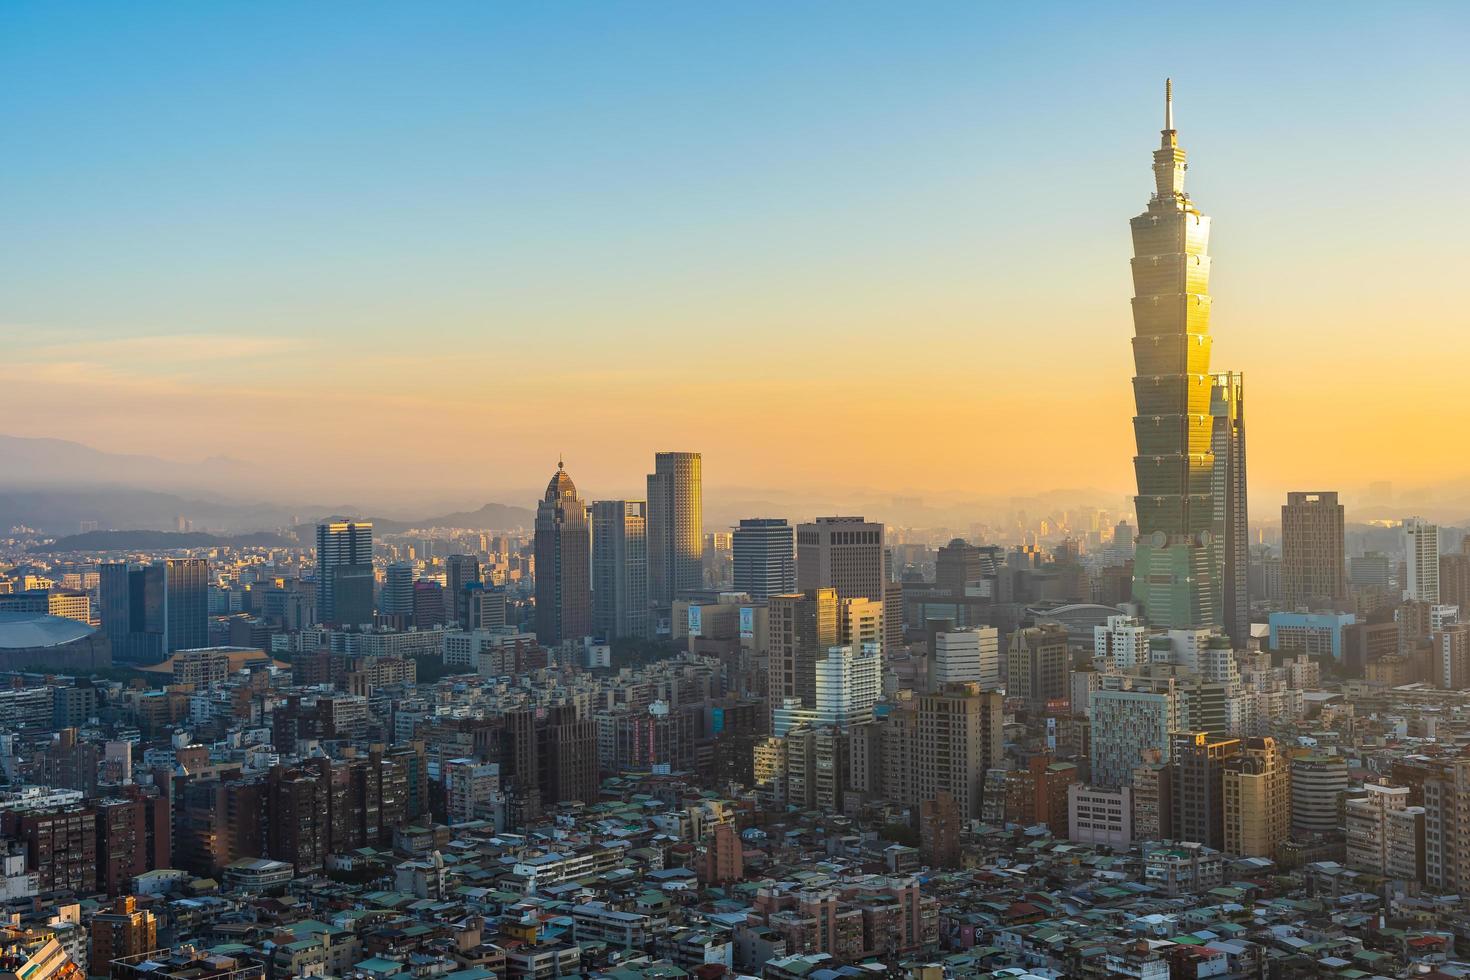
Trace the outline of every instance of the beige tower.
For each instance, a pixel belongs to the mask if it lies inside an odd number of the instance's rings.
[[[1003,697],[998,691],[984,691],[977,682],[947,684],[940,692],[920,696],[917,717],[918,792],[921,800],[935,799],[941,791],[951,794],[957,802],[962,820],[978,819],[981,815],[982,795],[986,771],[1003,758]]]
[[[882,604],[885,594],[884,524],[866,521],[861,517],[822,517],[811,523],[799,525],[797,533],[797,589],[834,588],[841,599],[866,598]]]
[[[1289,765],[1280,745],[1270,736],[1242,740],[1240,753],[1225,761],[1223,777],[1224,831],[1224,851],[1235,855],[1274,858],[1277,845],[1288,838],[1290,831],[1290,798],[1291,790]]]

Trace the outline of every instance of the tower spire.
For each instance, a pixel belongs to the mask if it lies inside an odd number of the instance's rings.
[[[1172,78],[1166,78],[1166,106],[1164,131],[1174,131],[1172,100]]]

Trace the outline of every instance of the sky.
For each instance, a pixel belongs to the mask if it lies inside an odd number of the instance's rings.
[[[1463,382],[1470,337],[1463,298],[1470,153],[1470,7],[1462,3],[1139,4],[861,3],[444,3],[5,3],[0,22],[0,431],[186,460],[226,455],[316,499],[534,501],[561,453],[585,497],[637,495],[656,449],[702,450],[710,491],[841,486],[934,499],[1012,496],[1074,486],[1123,495],[1132,485],[1129,219],[1147,204],[1166,75],[1175,78],[1176,125],[1190,157],[1189,192],[1213,224],[1214,367],[1245,372],[1252,510],[1272,511],[1287,489],[1343,489],[1389,480],[1403,498],[1453,494],[1470,468],[1456,448],[1470,418]]]

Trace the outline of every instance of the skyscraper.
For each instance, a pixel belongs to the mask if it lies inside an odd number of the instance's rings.
[[[1139,525],[1132,590],[1150,624],[1172,628],[1219,625],[1219,547],[1215,537],[1213,425],[1211,415],[1209,256],[1207,252],[1210,220],[1199,212],[1185,192],[1186,151],[1179,147],[1173,121],[1171,83],[1166,82],[1166,109],[1160,149],[1153,154],[1156,189],[1144,213],[1132,219],[1135,339],[1133,343],[1136,372],[1134,380],[1137,496],[1134,503]]]
[[[446,613],[448,617],[461,625],[465,623],[467,616],[466,597],[465,586],[480,581],[480,566],[478,557],[470,554],[454,554],[446,558]]]
[[[163,559],[146,565],[122,563],[104,564],[99,567],[99,602],[103,630],[109,638],[114,658],[123,661],[154,664],[177,650],[208,646],[208,565],[205,559]]]
[[[1308,604],[1314,599],[1334,600],[1347,595],[1344,510],[1335,492],[1291,492],[1282,510],[1282,556],[1281,571],[1283,600],[1289,606]]]
[[[775,595],[791,593],[796,587],[794,530],[785,519],[773,518],[742,519],[732,535],[733,565],[733,587],[735,591],[748,593],[753,599],[765,599]]]
[[[387,566],[380,607],[383,614],[387,616],[403,617],[405,625],[413,615],[415,570],[412,562],[394,562]]]
[[[799,524],[797,531],[797,588],[802,591],[821,588],[834,588],[840,598],[867,598],[877,602],[883,602],[886,580],[884,550],[884,524],[850,517],[820,517],[813,523]]]
[[[1008,671],[1007,696],[1014,698],[1022,698],[1034,707],[1045,705],[1048,701],[1068,698],[1070,659],[1067,630],[1060,625],[1048,624],[1014,631],[1011,635],[1007,661]]]
[[[680,591],[701,589],[703,585],[702,466],[701,454],[693,452],[660,452],[655,455],[655,472],[647,476],[647,519],[650,604],[661,609],[671,607],[674,598]]]
[[[649,635],[647,504],[640,500],[604,500],[593,502],[591,509],[592,531],[592,564],[593,630],[596,635],[609,640],[626,637],[645,637]]]
[[[1410,517],[1403,522],[1407,575],[1404,598],[1436,604],[1440,601],[1438,527],[1418,517]]]
[[[837,645],[839,634],[839,605],[835,589],[821,589],[770,597],[768,613],[769,677],[768,700],[773,711],[789,698],[800,699],[806,706],[815,706],[816,673],[816,662],[833,646]]]
[[[1174,805],[1174,830],[1180,840],[1194,841],[1216,849],[1225,847],[1224,773],[1227,762],[1241,753],[1241,744],[1238,739],[1219,737],[1204,731],[1173,732],[1171,753],[1173,766],[1172,796]]]
[[[1240,753],[1225,762],[1222,787],[1224,811],[1224,850],[1230,854],[1271,858],[1275,856],[1276,848],[1289,837],[1291,817],[1289,764],[1281,745],[1272,737],[1253,737],[1244,740]]]
[[[317,524],[317,615],[323,624],[359,625],[372,622],[373,604],[372,589],[373,525],[369,522],[358,522],[342,519]]]
[[[984,691],[977,682],[947,684],[939,693],[922,695],[919,699],[917,717],[918,792],[920,800],[935,800],[941,792],[949,792],[958,805],[962,821],[980,818],[985,773],[1002,759],[1004,754],[1004,722],[1003,697],[999,691]]]
[[[1248,549],[1249,545],[1243,374],[1226,372],[1214,375],[1211,393],[1212,447],[1214,454],[1213,489],[1215,512],[1215,535],[1220,551],[1219,587],[1220,591],[1221,625],[1238,648],[1244,648],[1249,637]]]
[[[575,486],[560,462],[537,509],[534,548],[536,566],[535,587],[535,618],[537,638],[543,645],[554,646],[565,640],[579,639],[591,633],[590,543],[587,507],[577,496]]]

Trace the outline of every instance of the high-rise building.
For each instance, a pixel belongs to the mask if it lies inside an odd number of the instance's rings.
[[[112,961],[151,952],[157,949],[157,921],[152,911],[138,908],[136,900],[132,895],[115,898],[112,909],[93,915],[90,926],[92,971],[94,975],[102,975]]]
[[[1178,695],[1171,689],[1149,691],[1118,688],[1091,691],[1090,781],[1094,785],[1110,789],[1128,785],[1134,770],[1151,758],[1168,762],[1170,750],[1170,735],[1178,725]]]
[[[1441,604],[1457,606],[1461,611],[1462,617],[1470,617],[1470,554],[1465,553],[1462,548],[1461,552],[1441,554],[1439,558],[1439,600]]]
[[[316,561],[317,591],[317,616],[326,625],[360,625],[372,622],[373,606],[373,525],[369,522],[358,522],[342,519],[335,519],[317,525]]]
[[[447,557],[445,585],[446,601],[446,612],[453,621],[463,626],[466,618],[465,601],[465,589],[469,584],[480,582],[481,576],[479,560],[477,556],[469,554],[455,554]]]
[[[1289,836],[1291,815],[1289,762],[1281,746],[1271,737],[1244,738],[1239,753],[1225,762],[1222,786],[1224,815],[1224,851],[1235,855],[1273,858],[1278,845]]]
[[[647,504],[640,500],[605,500],[593,502],[591,509],[592,531],[592,568],[593,628],[595,635],[609,640],[627,637],[643,638],[649,635]]]
[[[698,452],[660,452],[655,455],[655,472],[647,476],[647,518],[649,595],[651,604],[661,610],[670,608],[678,592],[703,588],[702,459]]]
[[[794,700],[775,706],[772,715],[771,734],[781,737],[800,725],[808,725],[814,728],[835,727],[844,730],[872,720],[873,708],[882,694],[881,655],[876,645],[859,648],[843,645],[831,647],[813,666],[814,694],[810,703],[798,706]]]
[[[1215,536],[1220,554],[1219,580],[1221,625],[1237,646],[1243,648],[1249,639],[1250,623],[1248,582],[1249,544],[1243,374],[1226,372],[1214,375],[1211,392],[1212,446],[1214,454],[1213,489],[1215,512]]]
[[[1438,527],[1418,517],[1410,517],[1403,522],[1407,577],[1404,598],[1438,605],[1440,598]]]
[[[1308,604],[1315,600],[1334,600],[1347,596],[1344,510],[1335,492],[1290,492],[1282,510],[1282,548],[1281,571],[1283,600],[1289,607]]]
[[[985,550],[959,537],[939,548],[936,558],[936,572],[935,583],[937,587],[948,590],[955,595],[964,595],[971,589],[980,585],[986,577],[996,573],[995,563]]]
[[[861,517],[820,517],[813,523],[800,524],[797,529],[797,589],[834,588],[840,598],[866,598],[882,603],[887,578],[884,551],[884,525],[867,521]]]
[[[789,699],[799,699],[806,707],[815,705],[815,665],[828,649],[838,644],[839,632],[839,605],[836,591],[829,588],[770,597],[767,618],[769,658],[768,699],[773,711]]]
[[[935,633],[935,647],[929,673],[931,690],[940,690],[947,684],[961,682],[977,682],[986,690],[995,690],[1001,685],[998,629],[994,627],[982,626]]]
[[[1021,698],[1033,706],[1044,706],[1048,701],[1068,699],[1069,693],[1070,654],[1067,629],[1055,623],[1015,630],[1011,635],[1007,661],[1008,673],[1007,696]]]
[[[1151,659],[1150,639],[1151,631],[1145,624],[1129,616],[1120,615],[1108,617],[1106,625],[1094,626],[1093,666],[1100,671],[1118,673],[1149,663]]]
[[[381,596],[380,609],[385,616],[402,617],[405,624],[409,623],[413,614],[414,596],[414,585],[416,574],[414,564],[410,562],[395,562],[387,565],[385,581]]]
[[[1291,763],[1291,825],[1293,838],[1305,838],[1315,834],[1331,835],[1336,833],[1342,828],[1341,799],[1349,784],[1346,762],[1339,756],[1309,755],[1294,758]]]
[[[145,565],[121,563],[101,565],[99,569],[99,596],[103,630],[108,636],[116,660],[144,663],[158,662],[177,650],[208,646],[208,564],[205,558],[164,559]]]
[[[1004,720],[1003,697],[999,691],[985,691],[976,683],[950,684],[937,693],[923,695],[918,699],[916,756],[918,768],[917,792],[921,801],[938,799],[940,793],[949,793],[957,804],[961,821],[980,818],[985,774],[1003,758],[1004,745],[1003,736]]]
[[[732,535],[733,561],[733,587],[735,591],[748,593],[753,599],[765,599],[773,595],[792,593],[796,589],[795,544],[794,530],[785,519],[773,518],[742,519]]]
[[[1185,192],[1186,152],[1179,146],[1173,120],[1171,83],[1166,82],[1166,109],[1160,149],[1154,153],[1155,190],[1144,213],[1132,219],[1135,338],[1133,342],[1136,373],[1134,377],[1138,538],[1135,553],[1133,592],[1150,624],[1171,628],[1219,625],[1219,545],[1215,539],[1213,424],[1211,414],[1209,257],[1208,253],[1209,219],[1200,213]]]
[[[870,646],[881,652],[884,647],[885,634],[884,627],[884,604],[864,598],[839,599],[839,643],[861,650]]]
[[[534,546],[536,566],[535,587],[536,606],[535,619],[537,639],[549,648],[567,640],[576,640],[591,634],[590,536],[586,504],[576,495],[575,485],[560,462],[537,509]]]
[[[413,590],[413,621],[416,626],[422,629],[426,628],[441,627],[447,624],[450,618],[444,587],[437,581],[424,579],[415,582]]]
[[[1423,782],[1425,882],[1430,888],[1447,893],[1470,889],[1470,760],[1462,757],[1454,760]]]
[[[1348,867],[1373,874],[1390,876],[1390,839],[1393,825],[1391,815],[1408,809],[1409,787],[1365,782],[1362,788],[1363,795],[1347,799],[1344,805],[1344,828],[1346,840],[1346,863]]]
[[[1239,739],[1218,737],[1204,731],[1173,732],[1171,754],[1173,782],[1171,789],[1174,808],[1174,831],[1179,840],[1198,842],[1218,850],[1224,848],[1225,834],[1224,776],[1227,763],[1241,752],[1241,744]]]

